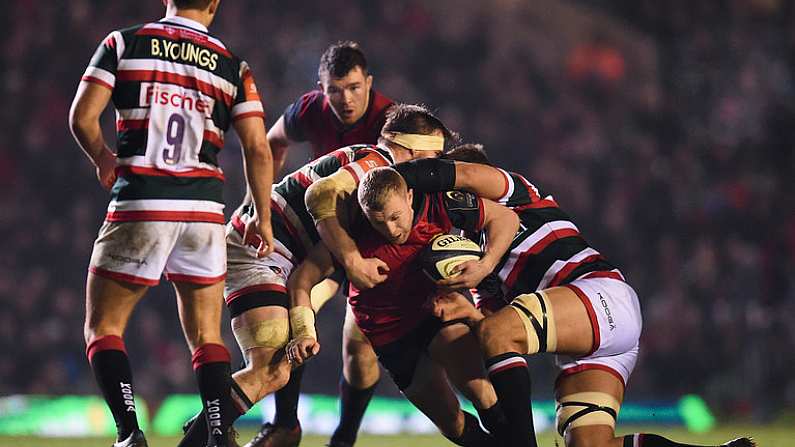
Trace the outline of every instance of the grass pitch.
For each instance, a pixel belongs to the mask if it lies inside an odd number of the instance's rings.
[[[649,432],[660,434],[676,441],[707,445],[717,445],[737,437],[750,435],[756,440],[759,447],[787,447],[795,445],[795,427],[784,425],[761,426],[743,425],[730,425],[702,434],[692,434],[681,428],[644,427],[619,427],[619,433]],[[28,437],[0,437],[0,447],[109,447],[114,440],[103,438],[50,438]],[[431,436],[380,436],[362,435],[355,447],[422,447],[453,446],[450,442],[439,435]],[[549,431],[538,436],[539,446],[544,447],[564,446],[559,436]],[[156,437],[152,436],[148,437],[149,447],[174,447],[180,439],[174,437]],[[322,447],[328,441],[328,437],[306,436],[301,444],[302,447]],[[252,437],[253,431],[241,431],[238,441],[242,445]]]

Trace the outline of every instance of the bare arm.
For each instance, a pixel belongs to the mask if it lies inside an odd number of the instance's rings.
[[[70,109],[69,116],[69,123],[71,131],[76,141],[87,156],[96,167],[97,177],[104,189],[110,189],[115,181],[116,156],[107,145],[103,136],[99,120],[102,113],[110,100],[112,92],[109,88],[93,83],[81,81]]]
[[[251,196],[256,214],[246,225],[244,240],[249,241],[254,232],[263,239],[258,249],[258,257],[265,257],[273,251],[273,237],[271,225],[270,202],[270,197],[273,178],[273,160],[265,129],[264,122],[261,117],[250,117],[234,121],[234,127],[239,137],[244,154],[244,167],[247,183],[247,188]]]
[[[267,137],[273,156],[274,177],[276,177],[283,168],[286,160],[286,155],[288,147],[293,143],[287,135],[284,123],[284,116],[281,116],[267,133]]]
[[[505,191],[506,181],[505,176],[496,168],[491,166],[480,164],[455,161],[456,174],[455,189],[462,189],[474,193],[483,198],[498,201],[503,195]]]
[[[288,290],[291,307],[289,311],[292,338],[286,348],[287,357],[290,362],[299,365],[310,358],[319,353],[320,346],[317,340],[314,313],[311,306],[311,289],[334,271],[333,260],[329,252],[321,242],[315,246],[307,257],[291,275],[288,281]]]
[[[288,280],[288,291],[291,307],[302,306],[311,308],[311,301],[310,297],[312,288],[319,283],[325,278],[333,273],[334,269],[334,264],[331,254],[324,244],[321,242],[315,245],[303,262],[293,271]]]
[[[468,288],[476,287],[497,265],[509,247],[516,234],[519,227],[519,217],[512,210],[483,198],[484,214],[484,223],[483,227],[486,233],[487,243],[486,252],[480,260],[464,262],[453,270],[462,272],[457,276],[439,281],[438,284],[451,289]]]
[[[352,175],[346,170],[339,170],[335,174],[317,181],[310,186],[306,193],[306,202],[308,210],[315,220],[317,230],[322,240],[337,261],[343,266],[350,281],[359,289],[368,289],[385,280],[386,276],[383,272],[388,271],[387,265],[378,258],[363,258],[358,249],[355,242],[341,223],[341,218],[351,214],[349,207],[351,203],[348,199],[356,188],[356,182]]]

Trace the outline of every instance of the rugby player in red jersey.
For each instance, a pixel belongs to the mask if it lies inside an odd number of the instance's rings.
[[[220,335],[221,305],[226,267],[222,189],[224,177],[216,159],[224,144],[224,133],[233,125],[241,141],[255,216],[244,231],[262,241],[255,250],[260,257],[273,251],[269,203],[273,169],[270,149],[267,142],[263,108],[249,66],[206,30],[216,15],[219,0],[169,0],[163,20],[111,32],[99,46],[83,76],[70,111],[70,125],[76,141],[96,166],[99,182],[113,193],[104,223],[95,242],[87,280],[85,334],[89,362],[118,429],[116,447],[147,446],[137,420],[131,369],[122,337],[132,311],[149,287],[158,284],[163,273],[176,289],[182,326],[190,351],[204,410],[212,417],[200,420],[206,431],[200,445],[222,446],[235,445],[230,428],[234,412],[230,396],[230,357]],[[102,136],[99,117],[111,99],[117,113],[118,148],[114,155]]]
[[[244,202],[233,215],[227,230],[227,279],[224,294],[232,319],[232,328],[239,346],[246,360],[246,367],[233,374],[233,396],[241,415],[255,402],[286,385],[291,373],[289,363],[284,360],[283,349],[289,339],[290,326],[288,312],[287,278],[320,238],[309,213],[307,200],[315,200],[314,195],[306,196],[306,192],[317,184],[321,184],[319,195],[324,196],[335,188],[354,189],[360,178],[370,169],[422,157],[440,156],[446,142],[456,136],[424,106],[397,104],[389,110],[378,145],[355,145],[339,149],[316,160],[288,175],[271,190],[272,223],[274,236],[274,253],[260,259],[250,241],[245,242],[242,236],[246,223],[253,215],[251,203]],[[204,424],[191,424],[180,445],[191,446],[203,437]],[[357,343],[362,346],[368,368],[378,369],[375,354],[362,335]],[[378,283],[387,277],[377,270],[387,268],[383,261],[371,259]],[[346,324],[346,330],[359,332],[354,323],[352,328]],[[430,145],[422,139],[431,139]]]
[[[429,172],[441,173],[437,189],[461,188],[492,199],[513,209],[521,218],[521,230],[513,241],[509,252],[494,269],[502,283],[502,290],[491,289],[492,295],[481,288],[480,298],[492,302],[482,307],[495,311],[485,318],[460,294],[448,294],[436,300],[434,313],[443,320],[467,320],[478,336],[490,377],[512,430],[510,446],[535,445],[530,408],[530,377],[523,356],[544,352],[556,353],[561,373],[555,385],[558,430],[568,446],[629,447],[689,447],[654,434],[637,434],[615,437],[615,424],[628,379],[636,363],[642,322],[637,295],[619,271],[585,241],[576,227],[551,196],[544,194],[521,175],[490,166],[482,147],[466,144],[445,154],[446,158],[471,161],[478,164],[446,161],[410,163],[395,167],[409,178],[424,177]],[[465,288],[478,286],[479,278],[463,275],[440,282],[446,287]],[[750,438],[740,438],[723,445],[735,447],[753,446]],[[433,191],[433,186],[418,180],[420,190]]]
[[[296,142],[309,142],[313,151],[311,159],[315,159],[338,148],[355,144],[376,144],[386,117],[386,111],[394,102],[373,88],[373,77],[369,72],[366,57],[358,43],[344,40],[328,47],[321,57],[318,69],[318,89],[306,93],[287,107],[283,114],[268,132],[268,137],[274,156],[274,164],[278,172],[284,165],[287,149]]]
[[[506,251],[518,228],[518,217],[508,209],[465,192],[455,191],[433,194],[413,194],[399,174],[391,168],[375,168],[366,174],[358,188],[358,201],[367,221],[351,220],[350,233],[356,235],[356,244],[362,256],[382,258],[389,267],[386,280],[371,289],[351,291],[349,302],[357,323],[372,344],[380,361],[409,400],[435,423],[443,434],[456,444],[467,446],[492,445],[497,440],[481,432],[476,417],[461,411],[452,390],[447,383],[448,379],[475,405],[486,426],[496,430],[500,414],[492,388],[486,381],[481,360],[471,355],[476,346],[468,329],[462,325],[444,325],[429,313],[428,298],[436,293],[436,286],[422,271],[416,258],[434,236],[449,232],[453,227],[488,233],[489,243],[483,257],[462,267],[470,276],[489,273]],[[303,362],[319,351],[312,310],[309,306],[309,290],[335,267],[331,253],[319,244],[291,277],[288,289],[292,300],[290,313],[294,337],[288,348],[288,355],[295,363]]]
[[[366,56],[357,42],[345,41],[330,45],[321,56],[318,71],[318,89],[306,93],[289,106],[267,133],[274,159],[275,175],[283,168],[288,148],[298,142],[308,142],[312,148],[311,159],[316,159],[339,148],[357,144],[376,144],[386,119],[386,112],[394,102],[373,88],[373,77],[369,71]],[[343,333],[343,375],[340,381],[340,421],[331,438],[330,446],[353,444],[366,409],[380,377],[380,371],[369,347],[362,345],[362,338],[355,326],[349,323]],[[297,413],[303,367],[292,370],[288,383],[275,394],[275,413],[273,422],[264,423],[257,434],[246,447],[296,447],[301,440],[301,429]],[[315,289],[313,296],[313,308],[318,311],[337,291],[344,275],[335,275]]]

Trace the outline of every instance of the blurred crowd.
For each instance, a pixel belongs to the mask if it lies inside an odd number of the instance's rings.
[[[649,0],[541,2],[459,0],[384,2],[357,0],[277,2],[236,0],[223,2],[212,31],[252,65],[271,125],[289,103],[316,84],[318,56],[329,43],[341,39],[359,40],[368,56],[376,87],[395,100],[428,103],[469,142],[481,142],[495,161],[523,174],[556,197],[592,244],[621,268],[642,299],[644,322],[640,360],[629,384],[628,398],[669,399],[687,393],[699,393],[724,414],[764,419],[795,403],[795,324],[795,145],[795,7],[783,0],[660,2]],[[0,108],[0,227],[4,248],[0,253],[0,347],[7,356],[0,364],[0,395],[20,393],[97,393],[85,358],[82,325],[86,266],[108,199],[67,129],[67,112],[78,81],[99,41],[111,30],[161,17],[161,2],[105,2],[94,0],[35,2],[12,0],[0,19],[7,33],[1,47],[4,107]],[[141,303],[126,335],[138,393],[153,402],[172,392],[193,392],[195,384],[177,319],[173,294],[164,282]],[[336,394],[340,333],[342,302],[321,313],[323,353],[304,380],[308,391]],[[227,210],[231,211],[242,194],[240,155],[235,138],[228,138],[224,165],[229,181]],[[550,397],[554,370],[544,360],[537,366],[536,395]],[[296,147],[290,158],[293,168],[306,161],[307,153]],[[108,140],[113,141],[113,114],[103,117]]]

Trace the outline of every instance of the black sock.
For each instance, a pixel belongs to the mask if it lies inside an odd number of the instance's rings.
[[[207,411],[203,410],[195,417],[194,421],[178,445],[178,447],[189,447],[201,445],[207,441],[209,435],[206,417]],[[232,415],[232,419],[230,425],[241,416],[247,412],[253,405],[253,404],[236,382],[232,378],[231,385],[231,392],[230,407],[228,413]]]
[[[117,336],[104,336],[96,339],[87,346],[87,356],[99,387],[112,414],[116,423],[118,440],[125,440],[132,431],[139,428],[135,406],[132,384],[132,374],[130,365],[123,340]]]
[[[702,447],[698,445],[679,443],[670,440],[655,434],[635,433],[637,434],[628,435],[624,436],[623,446],[626,447]],[[753,445],[749,443],[744,445]]]
[[[291,371],[290,378],[287,384],[275,393],[275,415],[273,424],[285,428],[292,429],[299,425],[297,413],[298,402],[300,393],[301,381],[305,367],[303,365]]]
[[[508,423],[508,435],[512,446],[519,447],[537,447],[533,425],[531,406],[531,381],[526,361],[519,353],[509,352],[487,359],[486,364],[489,377],[495,389],[501,407]]]
[[[340,381],[340,420],[338,425],[331,438],[331,443],[342,442],[354,444],[357,438],[358,431],[364,416],[367,407],[373,395],[376,385],[363,389],[356,388],[351,385],[342,377]]]
[[[476,408],[479,417],[484,427],[496,438],[503,439],[507,429],[507,421],[505,415],[498,402],[488,409],[482,409]]]
[[[215,344],[204,344],[195,351],[192,358],[194,371],[196,375],[209,435],[217,445],[225,446],[229,427],[234,419],[234,414],[230,411],[232,407],[231,388],[231,370],[229,353],[223,345]],[[202,421],[197,419],[197,423]]]
[[[458,437],[454,438],[446,436],[450,441],[457,445],[465,447],[470,447],[491,446],[495,444],[495,439],[483,430],[480,426],[478,419],[470,413],[464,411],[464,428],[462,434]]]

